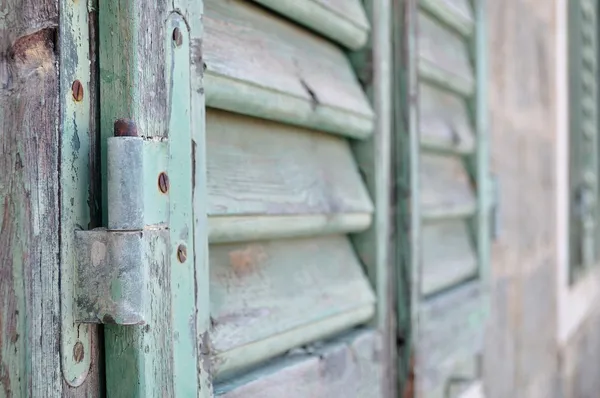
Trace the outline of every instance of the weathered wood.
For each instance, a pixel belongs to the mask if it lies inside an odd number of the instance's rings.
[[[482,286],[481,282],[476,280],[463,285],[439,296],[420,303],[420,325],[417,340],[416,353],[417,357],[418,393],[425,397],[444,398],[444,390],[450,377],[461,377],[473,378],[477,377],[476,356],[481,349],[483,343],[484,329],[484,322],[487,312],[486,289]]]
[[[461,217],[473,215],[477,207],[476,197],[467,172],[461,159],[457,157],[437,155],[424,153],[421,158],[421,192],[420,192],[422,215],[425,220]]]
[[[415,380],[414,367],[414,336],[418,327],[418,311],[420,292],[413,286],[419,286],[421,259],[421,218],[419,194],[420,188],[420,176],[419,171],[421,142],[418,127],[419,116],[417,102],[419,91],[417,72],[417,0],[394,0],[392,12],[393,30],[392,38],[393,48],[393,90],[393,141],[392,202],[394,206],[391,238],[392,262],[394,267],[395,285],[394,297],[396,313],[394,342],[390,345],[395,348],[396,357],[393,363],[397,369],[392,385],[397,388],[389,395],[407,398],[413,398]]]
[[[254,1],[272,9],[301,24],[353,50],[359,49],[366,43],[370,27],[360,0],[288,0],[254,0]]]
[[[386,397],[381,387],[381,370],[380,363],[382,344],[379,332],[373,331],[359,331],[330,343],[309,353],[297,353],[281,359],[242,377],[216,387],[215,392],[217,396],[225,398],[290,398],[371,397]]]
[[[57,397],[98,396],[97,350],[85,354],[92,356],[92,367],[84,384],[77,389],[69,389],[63,381],[60,362],[59,219],[59,120],[58,45],[57,41],[58,3],[51,1],[24,1],[2,2],[3,15],[0,19],[0,140],[0,250],[0,397]]]
[[[374,296],[348,239],[340,235],[307,239],[267,241],[242,244],[210,245],[211,311],[214,327],[211,333],[211,350],[214,354],[213,371],[215,376],[223,377],[280,354],[290,349],[333,334],[369,320],[374,312]]]
[[[202,165],[192,170],[192,164],[202,163],[203,159],[195,160],[197,145],[203,149],[203,122],[192,118],[192,114],[203,116],[203,108],[191,107],[192,92],[199,93],[201,83],[189,75],[191,69],[197,72],[197,66],[189,66],[200,56],[189,35],[188,25],[179,14],[172,11],[168,3],[126,2],[116,1],[100,2],[100,68],[102,108],[102,144],[106,146],[106,138],[111,135],[113,122],[118,118],[129,118],[136,122],[140,134],[149,137],[170,136],[169,167],[171,187],[169,223],[171,235],[168,243],[154,242],[154,260],[150,265],[147,293],[150,297],[147,311],[149,320],[146,325],[135,327],[105,326],[107,394],[111,396],[136,397],[180,396],[203,395],[210,386],[200,378],[197,366],[203,366],[198,354],[201,323],[196,321],[197,291],[196,278],[202,278],[205,265],[206,250],[191,243],[197,230],[191,223],[203,223],[205,212],[195,204],[196,215],[192,214],[192,192],[194,175],[203,182]],[[182,243],[186,245],[189,256],[187,261],[177,260],[177,246]],[[198,264],[194,260],[194,247],[199,247]],[[180,30],[179,40],[174,40],[176,29]],[[187,22],[192,25],[200,23],[199,19]],[[187,167],[178,173],[177,167]],[[103,146],[103,160],[107,149]]]
[[[475,23],[474,19],[473,10],[468,0],[420,0],[421,6],[446,24],[457,30],[457,31],[466,36],[470,36],[473,32]]]
[[[420,11],[418,18],[419,28],[419,73],[421,77],[443,87],[454,91],[466,97],[474,95],[475,85],[475,78],[473,68],[470,62],[468,45],[460,35],[440,25],[439,21]]]
[[[281,124],[210,109],[207,113],[208,177],[208,216],[284,215],[313,214],[371,213],[372,205],[352,156],[350,147],[345,139],[322,133],[313,132]]]
[[[205,85],[207,106],[308,127],[363,139],[372,133],[374,116],[370,106],[343,51],[333,44],[248,2],[236,1],[208,0],[206,6],[203,59],[206,64]]]
[[[362,142],[354,142],[353,148],[357,163],[363,175],[375,206],[373,222],[370,228],[364,232],[352,236],[356,251],[363,264],[376,293],[377,301],[376,316],[371,324],[383,335],[383,354],[379,364],[382,368],[379,382],[384,395],[392,395],[395,387],[393,376],[395,366],[396,338],[396,326],[393,320],[393,309],[397,300],[393,297],[394,273],[390,259],[390,236],[393,213],[390,200],[391,194],[392,113],[392,54],[391,39],[392,35],[391,0],[369,0],[364,2],[368,18],[373,28],[368,45],[359,53],[353,54],[353,61],[361,82],[368,94],[377,117],[374,127],[374,134],[368,139]]]
[[[353,214],[333,214],[286,216],[251,216],[233,217],[229,216],[219,217],[209,217],[208,222],[209,239],[210,243],[222,243],[283,238],[302,237],[322,235],[361,232],[370,226],[372,219],[371,213],[355,213]]]
[[[419,86],[419,124],[421,144],[424,148],[440,151],[451,152],[463,155],[474,153],[475,145],[475,137],[465,100],[449,92],[441,90],[422,82]]]
[[[462,281],[476,276],[478,267],[475,248],[471,244],[471,238],[466,220],[458,219],[423,224],[422,233],[422,251],[423,255],[420,294],[429,295],[457,284]]]

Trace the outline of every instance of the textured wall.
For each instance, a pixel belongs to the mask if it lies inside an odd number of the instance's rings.
[[[560,346],[557,340],[557,303],[556,179],[557,95],[562,95],[557,90],[555,78],[557,57],[566,56],[556,51],[557,19],[556,0],[506,0],[488,2],[489,33],[490,85],[492,168],[501,181],[501,235],[494,245],[492,267],[493,310],[488,330],[485,355],[485,379],[487,398],[600,398],[600,311],[589,315],[566,345]]]
[[[557,321],[556,256],[555,144],[556,130],[555,46],[556,20],[554,0],[506,0],[502,1],[488,1],[489,37],[489,89],[492,160],[492,170],[500,180],[501,233],[492,250],[493,308],[487,336],[485,357],[486,389],[488,398],[526,397],[537,398],[559,397],[559,362],[556,327]]]

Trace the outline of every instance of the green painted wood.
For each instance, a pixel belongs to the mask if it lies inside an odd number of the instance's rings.
[[[427,296],[458,284],[471,278],[477,277],[478,265],[475,248],[472,246],[471,237],[466,220],[459,219],[453,220],[429,223],[425,223],[422,228],[422,236],[423,254],[421,284],[420,288],[421,294]]]
[[[478,0],[475,5],[475,14],[477,23],[474,49],[476,64],[475,68],[477,87],[474,99],[475,103],[471,117],[476,127],[477,147],[476,157],[477,163],[477,172],[474,179],[478,188],[476,227],[477,237],[477,250],[480,279],[483,285],[484,292],[482,302],[483,308],[487,311],[491,305],[489,298],[490,273],[491,269],[490,258],[491,244],[490,211],[492,202],[491,191],[489,124],[488,89],[488,47],[487,0]]]
[[[320,34],[353,50],[358,50],[366,43],[370,28],[361,0],[303,0],[299,1],[291,0],[253,0],[256,2],[271,9]]]
[[[332,215],[348,213],[357,214],[368,214],[372,212],[372,204],[353,158],[349,144],[345,139],[328,134],[310,131],[286,125],[210,109],[207,113],[207,144],[210,149],[207,159],[208,175],[208,216],[319,215],[323,214]]]
[[[481,353],[485,319],[489,306],[489,250],[490,240],[489,217],[489,146],[488,142],[486,92],[487,77],[485,21],[485,1],[474,1],[475,30],[472,39],[460,35],[445,21],[434,14],[420,14],[418,22],[421,30],[419,46],[425,40],[427,49],[420,48],[419,60],[421,77],[447,92],[437,91],[437,102],[443,104],[450,99],[456,108],[453,113],[465,120],[464,105],[468,106],[468,123],[465,131],[474,138],[474,149],[468,152],[450,151],[447,155],[434,154],[432,149],[439,153],[439,148],[425,145],[420,149],[419,176],[421,180],[420,204],[423,223],[416,250],[422,250],[413,284],[422,288],[412,305],[417,307],[413,313],[417,324],[414,332],[416,388],[416,395],[437,398],[456,397],[466,384],[457,387],[452,381],[457,378],[477,379],[481,376],[476,357]],[[446,70],[457,76],[458,71],[463,77],[463,89],[451,81],[443,83],[442,72],[435,78],[422,72],[424,54]],[[443,116],[447,106],[431,107],[426,120],[420,118],[419,123],[427,123]]]
[[[444,88],[454,91],[462,96],[469,97],[475,93],[475,74],[469,58],[469,48],[463,37],[441,25],[440,21],[420,11],[418,15],[419,33],[419,73],[420,77]]]
[[[597,2],[582,0],[569,2],[569,95],[570,139],[569,143],[570,159],[570,244],[571,280],[576,281],[587,269],[595,264],[599,253],[600,235],[597,231],[599,208],[597,204],[598,188],[598,125],[597,72],[598,58],[597,39],[599,10]]]
[[[420,172],[421,185],[420,192],[421,212],[424,219],[428,220],[463,217],[474,215],[477,208],[477,198],[476,193],[471,185],[470,177],[460,157],[433,154],[425,152],[421,155]]]
[[[470,36],[474,30],[475,23],[472,6],[468,0],[419,0],[421,7],[437,17],[438,19],[462,34],[466,36]]]
[[[209,217],[208,221],[209,243],[224,243],[283,238],[303,237],[358,232],[365,231],[372,223],[372,213],[344,213],[338,214],[296,215],[278,216],[246,216],[236,217],[229,216]]]
[[[204,0],[173,0],[173,6],[186,19],[190,37],[190,107],[192,155],[194,168],[192,197],[194,218],[193,231],[195,256],[194,260],[196,284],[197,288],[195,293],[196,305],[197,360],[198,398],[213,398],[212,379],[210,372],[210,362],[207,344],[210,325],[210,292],[208,252],[208,231],[206,227],[207,199],[206,139],[204,81],[204,64],[202,54],[202,45],[204,33],[204,27],[201,22],[204,14]]]
[[[463,155],[467,155],[473,153],[475,149],[475,134],[466,102],[458,96],[422,82],[419,86],[419,124],[421,143],[424,149]]]
[[[67,36],[85,29],[86,33],[94,30],[93,24],[86,19],[77,21],[77,25],[65,22],[72,14],[72,8],[58,12],[60,2],[17,0],[3,3],[0,27],[0,92],[0,201],[0,397],[67,397],[98,396],[100,387],[97,361],[101,361],[96,344],[95,327],[89,335],[87,357],[92,358],[92,367],[88,370],[86,380],[77,388],[71,388],[63,378],[60,348],[61,322],[60,275],[60,213],[61,187],[60,178],[61,124],[66,122],[62,116],[68,101],[72,101],[71,84],[61,89],[63,79],[68,74],[72,77],[77,67],[73,59],[65,56],[57,48],[76,54],[82,38],[66,43]],[[95,115],[94,100],[94,83],[85,86],[86,112],[92,121]],[[79,125],[81,137],[84,141],[93,121]],[[90,76],[83,73],[80,77],[86,84]],[[79,122],[70,115],[69,123]]]
[[[168,136],[169,148],[169,163],[167,168],[170,182],[169,191],[170,206],[169,211],[170,253],[171,275],[171,309],[174,335],[172,339],[173,349],[173,381],[175,397],[188,397],[198,395],[199,386],[198,381],[197,334],[195,294],[197,290],[196,279],[194,242],[193,176],[194,171],[192,142],[191,97],[190,63],[191,57],[190,37],[186,22],[179,14],[174,12],[169,16],[166,26],[167,35],[165,39],[166,61],[167,94],[169,109],[169,132]],[[181,44],[174,39],[176,30],[180,32]],[[186,253],[185,258],[180,257],[182,247]]]
[[[290,240],[263,241],[238,244],[210,245],[211,311],[213,326],[211,333],[211,351],[214,356],[212,366],[214,376],[221,379],[301,345],[315,341],[368,321],[374,315],[374,296],[350,243],[346,236],[335,236]]]
[[[146,325],[129,327],[105,325],[106,379],[107,395],[119,397],[187,396],[194,395],[210,397],[210,387],[207,376],[199,376],[198,367],[207,369],[198,353],[203,347],[197,342],[206,329],[201,321],[196,321],[197,297],[196,278],[201,277],[205,265],[201,260],[206,253],[201,244],[194,244],[196,229],[192,223],[202,222],[203,211],[193,214],[203,202],[193,196],[194,176],[204,169],[195,160],[197,146],[194,140],[203,139],[203,122],[192,118],[192,91],[201,83],[192,78],[191,64],[197,56],[197,48],[190,39],[187,24],[178,13],[171,13],[164,3],[129,2],[109,1],[100,4],[100,69],[102,106],[101,123],[104,144],[115,119],[125,117],[136,121],[140,135],[159,138],[166,134],[171,144],[169,151],[170,209],[169,216],[170,238],[168,244],[158,239],[154,244],[147,289],[150,296],[147,312],[149,319]],[[180,260],[177,253],[181,243],[187,247],[187,260]],[[180,29],[181,44],[175,42],[174,28]],[[208,310],[201,313],[206,319],[203,324],[208,324]],[[194,109],[199,110],[197,96]],[[201,248],[195,257],[195,247]],[[200,238],[207,236],[200,231]]]
[[[417,391],[427,397],[440,398],[445,398],[444,391],[450,378],[465,376],[473,379],[478,377],[477,369],[473,370],[471,374],[465,374],[464,367],[475,363],[477,354],[482,349],[484,333],[483,326],[487,313],[487,307],[481,304],[487,302],[487,291],[480,281],[476,280],[470,283],[464,284],[443,294],[427,300],[421,300],[419,312],[419,331],[416,348],[418,384]]]
[[[206,2],[206,13],[204,21],[206,35],[203,42],[203,60],[206,64],[205,86],[207,106],[258,117],[312,128],[356,138],[363,138],[372,134],[374,114],[343,51],[332,43],[309,32],[249,2],[210,0]]]
[[[92,355],[85,355],[92,353],[91,334],[97,331],[95,326],[76,324],[74,316],[74,301],[77,276],[76,271],[77,259],[74,230],[85,228],[92,224],[89,202],[92,179],[90,165],[92,147],[90,141],[96,138],[89,132],[95,121],[91,106],[93,87],[90,83],[92,75],[90,68],[90,47],[87,4],[64,1],[61,3],[60,24],[61,50],[60,63],[61,138],[60,159],[60,178],[61,194],[59,208],[55,210],[60,213],[60,291],[61,313],[61,364],[64,377],[69,386],[77,387],[85,381],[90,368]],[[75,81],[81,82],[82,97],[75,101],[73,86]],[[76,344],[83,353],[83,359],[78,362],[73,355]]]
[[[421,221],[420,200],[410,200],[418,196],[420,189],[420,175],[419,171],[420,155],[419,113],[414,98],[419,98],[419,88],[417,76],[417,36],[416,1],[395,0],[393,4],[392,14],[393,26],[393,130],[393,168],[392,175],[396,209],[393,221],[392,250],[396,296],[394,297],[397,321],[395,366],[397,370],[393,380],[397,391],[391,396],[413,396],[414,362],[414,338],[418,330],[418,309],[420,290],[413,287],[419,286],[421,251]]]
[[[396,332],[392,314],[393,302],[393,283],[390,256],[390,238],[393,213],[391,206],[391,191],[392,105],[391,101],[392,95],[391,44],[392,28],[390,14],[392,4],[390,0],[370,0],[364,2],[367,15],[373,29],[367,45],[361,52],[352,54],[352,60],[360,80],[377,115],[372,136],[366,140],[353,142],[353,148],[358,166],[366,182],[368,190],[375,206],[375,211],[372,225],[367,231],[352,236],[355,249],[375,290],[377,299],[376,316],[371,325],[383,334],[383,355],[379,362],[382,367],[380,383],[383,393],[393,395],[395,391],[394,380]]]
[[[59,196],[58,169],[59,139],[58,135],[59,111],[58,93],[59,83],[54,39],[58,10],[55,2],[43,1],[34,4],[18,1],[4,7],[5,13],[0,21],[0,33],[4,39],[0,45],[1,54],[13,54],[0,60],[0,140],[0,162],[3,172],[0,176],[0,303],[0,396],[37,396],[60,397],[62,390],[60,367],[60,352],[55,338],[60,334],[60,324],[56,321],[60,316],[58,241],[59,214],[56,210]],[[28,16],[21,13],[24,6],[30,6]]]
[[[243,376],[215,387],[216,396],[226,398],[275,398],[284,397],[292,398],[367,397],[381,397],[386,396],[380,386],[381,373],[379,363],[382,347],[381,335],[377,331],[368,330],[354,332],[330,342],[323,346],[306,351],[300,350]]]

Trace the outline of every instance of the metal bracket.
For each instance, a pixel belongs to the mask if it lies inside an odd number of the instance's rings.
[[[152,140],[134,136],[138,132],[133,122],[119,119],[115,124],[116,137],[108,138],[107,174],[108,184],[108,229],[97,229],[89,231],[75,231],[75,242],[78,260],[76,273],[75,302],[75,321],[83,323],[103,323],[123,325],[146,324],[145,305],[149,265],[154,254],[152,248],[157,238],[167,243],[169,232],[167,226],[169,207],[168,195],[169,185],[166,169],[168,158],[168,142],[164,140]]]

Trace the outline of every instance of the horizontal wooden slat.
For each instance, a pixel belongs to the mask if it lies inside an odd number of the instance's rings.
[[[209,109],[206,116],[207,127],[208,209],[210,220],[210,237],[212,241],[234,241],[249,238],[254,240],[280,236],[299,236],[308,234],[344,232],[355,232],[369,227],[373,206],[352,154],[350,146],[346,139],[328,134],[217,110]]]
[[[476,209],[476,198],[464,165],[460,157],[430,154],[424,153],[421,157],[421,196],[422,216],[429,220],[463,217],[473,215]]]
[[[370,28],[361,0],[253,0],[259,3],[337,42],[353,50],[361,48],[366,42]]]
[[[420,376],[421,387],[426,391],[444,391],[442,388],[449,378],[458,374],[473,378],[477,374],[469,374],[464,371],[476,362],[476,355],[481,352],[489,303],[489,292],[480,280],[476,280],[424,301],[419,304],[419,323],[418,334],[415,338],[417,365],[417,372]],[[427,397],[444,398],[444,395],[427,394]]]
[[[244,244],[210,245],[211,311],[214,327],[211,334],[214,374],[221,378],[283,353],[290,349],[312,341],[317,340],[368,321],[374,314],[374,295],[348,238],[344,236],[326,236],[308,239],[267,241]]]
[[[436,150],[454,152],[460,154],[471,154],[475,148],[474,132],[469,118],[466,101],[462,98],[443,90],[438,89],[422,82],[419,87],[420,101],[419,114],[420,112],[419,125],[421,133],[421,143],[423,147]]]
[[[382,390],[380,353],[382,345],[381,338],[378,332],[369,330],[357,332],[317,349],[309,354],[298,353],[284,357],[248,374],[215,387],[215,395],[224,398],[330,398],[334,397],[381,398],[386,396]]]
[[[205,36],[203,42],[203,58],[207,66],[205,74],[205,89],[207,106],[303,126],[356,138],[365,138],[372,134],[374,119],[373,112],[344,52],[334,44],[303,29],[249,2],[238,1],[206,0],[205,5]]]
[[[428,295],[435,293],[464,281],[477,275],[477,265],[476,254],[472,245],[466,221],[461,219],[427,223],[422,226],[422,261],[421,294]]]
[[[470,61],[467,42],[461,36],[446,28],[436,20],[421,11],[418,16],[419,30],[419,74],[424,78],[441,86],[454,91],[466,97],[473,95],[475,87],[475,81],[473,69]]]
[[[473,32],[475,24],[473,14],[473,10],[468,0],[420,0],[420,5],[439,19],[455,29],[462,34],[469,37]]]
[[[368,213],[360,214],[313,215],[293,216],[265,216],[219,217],[208,217],[209,243],[224,243],[283,238],[300,237],[331,234],[358,232],[365,230],[370,226],[372,219],[372,214]]]

